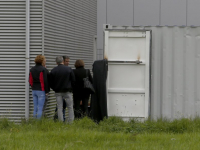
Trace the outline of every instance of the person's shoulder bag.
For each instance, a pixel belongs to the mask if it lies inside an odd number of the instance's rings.
[[[88,90],[91,94],[94,94],[95,92],[95,90],[93,86],[89,80],[88,75],[88,71],[86,68],[86,78],[83,78],[84,86],[84,88]]]

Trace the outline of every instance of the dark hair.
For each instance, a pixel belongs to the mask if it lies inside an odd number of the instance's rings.
[[[62,56],[64,60],[66,59],[70,59],[70,57],[66,55],[64,56]]]
[[[41,55],[37,55],[35,59],[35,63],[40,64],[42,64],[45,59],[45,57]]]
[[[74,66],[77,68],[80,67],[84,67],[84,61],[79,59],[77,60],[76,61]]]

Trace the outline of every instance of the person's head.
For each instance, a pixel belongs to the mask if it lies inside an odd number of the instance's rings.
[[[63,57],[65,67],[66,66],[70,65],[69,64],[70,58],[66,55],[64,56]]]
[[[56,58],[56,62],[59,66],[59,64],[63,64],[63,57],[61,56],[57,56]]]
[[[42,55],[37,55],[35,59],[35,63],[38,64],[42,64],[40,65],[46,64],[46,60],[44,56]]]
[[[76,61],[74,66],[76,67],[74,68],[84,67],[84,61],[79,59],[77,60]]]

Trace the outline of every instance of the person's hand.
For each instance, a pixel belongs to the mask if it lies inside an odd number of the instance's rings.
[[[49,93],[46,93],[47,96]]]
[[[80,101],[80,105],[82,105],[82,101]]]

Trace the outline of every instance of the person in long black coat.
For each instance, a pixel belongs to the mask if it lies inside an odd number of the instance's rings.
[[[79,60],[81,59],[77,60],[76,59],[75,65],[74,65],[76,69],[73,70],[75,77],[76,80],[74,89],[73,90],[74,105],[75,113],[75,118],[79,118],[88,114],[88,104],[90,93],[85,88],[84,90],[84,85],[83,78],[86,78],[86,74],[89,79],[90,82],[93,83],[93,80],[89,69],[85,69],[83,60]],[[81,110],[80,103],[82,100],[82,108]],[[87,70],[87,74],[86,72]]]
[[[106,85],[108,70],[108,63],[107,59],[102,59],[104,60],[98,60],[93,63],[93,86],[95,90],[95,92],[92,96],[91,103],[91,118],[97,122],[99,122],[103,120],[103,119],[108,117],[107,108],[107,94]]]

